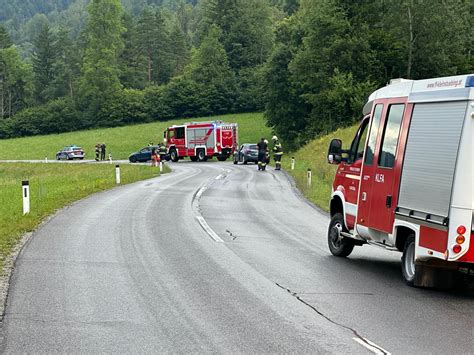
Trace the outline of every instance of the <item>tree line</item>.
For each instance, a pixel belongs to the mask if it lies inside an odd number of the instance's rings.
[[[397,77],[416,79],[473,72],[474,62],[471,51],[473,31],[470,23],[474,8],[472,2],[465,0],[377,0],[210,0],[174,2],[173,7],[165,1],[132,9],[125,0],[92,0],[87,7],[87,19],[82,29],[53,25],[46,21],[40,25],[31,46],[31,53],[24,58],[5,27],[0,26],[0,138],[52,133],[97,127],[104,127],[178,118],[251,111],[264,111],[268,124],[289,145],[296,147],[319,135],[358,120],[364,102],[370,92]]]

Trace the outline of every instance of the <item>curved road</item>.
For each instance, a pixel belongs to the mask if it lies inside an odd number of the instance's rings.
[[[199,163],[182,162],[172,165],[174,172],[158,178],[121,187],[89,197],[60,212],[37,231],[18,257],[12,279],[2,330],[2,352],[11,353],[79,352],[83,353],[220,352],[269,353],[468,353],[474,350],[474,293],[468,289],[447,292],[410,288],[404,285],[400,273],[400,254],[365,246],[356,249],[348,259],[332,258],[326,245],[327,216],[317,211],[298,197],[283,172],[274,171],[258,172],[253,165],[237,166],[227,163]]]

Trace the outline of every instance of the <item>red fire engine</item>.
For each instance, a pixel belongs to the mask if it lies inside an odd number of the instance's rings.
[[[363,111],[364,117],[349,149],[343,150],[341,141],[336,139],[331,141],[328,154],[328,162],[338,165],[330,205],[331,222],[328,231],[328,242],[331,253],[337,256],[347,257],[357,245],[370,244],[402,252],[402,274],[407,284],[414,286],[446,286],[452,283],[455,268],[474,268],[473,138],[474,128],[474,74],[417,81],[398,79],[371,94]]]
[[[164,132],[164,137],[168,154],[171,160],[175,162],[185,157],[189,157],[193,161],[205,161],[215,156],[220,161],[224,161],[235,152],[235,150],[238,145],[238,127],[236,123],[226,123],[219,121],[205,122],[188,123],[181,125],[174,125],[168,128]]]

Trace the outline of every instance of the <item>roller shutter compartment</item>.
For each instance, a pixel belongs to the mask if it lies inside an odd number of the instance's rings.
[[[415,104],[412,115],[406,148],[401,179],[397,211],[422,218],[443,220],[448,221],[454,174],[462,130],[467,108],[467,101],[457,101],[455,102],[423,103]]]

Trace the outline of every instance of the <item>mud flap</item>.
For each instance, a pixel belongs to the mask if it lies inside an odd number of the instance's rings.
[[[417,265],[414,283],[414,286],[419,287],[424,287],[444,289],[451,289],[455,287],[458,276],[457,270],[451,269],[443,269],[436,267],[424,265]]]

